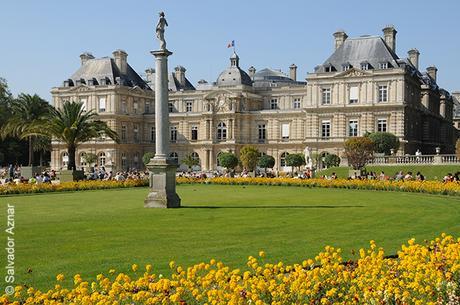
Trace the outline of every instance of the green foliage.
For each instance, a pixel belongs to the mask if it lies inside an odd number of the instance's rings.
[[[93,153],[89,152],[85,152],[83,156],[83,158],[87,164],[91,166],[97,162],[97,155]]]
[[[340,157],[335,154],[326,154],[324,162],[324,165],[329,168],[330,167],[335,167],[340,165],[340,161],[341,161]]]
[[[363,168],[373,157],[374,143],[369,137],[353,137],[344,142],[344,146],[345,150],[345,154],[348,160],[349,165],[351,165],[355,170],[359,170]]]
[[[199,158],[195,158],[192,154],[188,154],[181,160],[181,164],[182,163],[186,165],[187,165],[191,170],[193,166],[197,166],[200,165],[200,161]]]
[[[273,156],[267,155],[262,155],[259,160],[258,162],[258,166],[265,169],[268,168],[273,168],[275,164],[275,159]]]
[[[391,149],[394,149],[395,153],[399,149],[400,143],[398,137],[397,138],[394,134],[387,132],[375,132],[367,135],[374,143],[374,151],[378,153],[383,153],[387,155],[391,154]]]
[[[22,140],[27,139],[29,143],[29,157],[28,166],[33,165],[33,160],[34,142],[36,139],[43,131],[44,126],[49,122],[49,118],[52,108],[48,103],[37,95],[20,94],[18,98],[10,101],[9,106],[10,114],[11,114],[1,127],[0,135],[3,140],[7,137],[13,137]],[[39,152],[42,149],[38,149]]]
[[[155,155],[155,153],[153,152],[147,152],[143,155],[142,159],[145,166],[146,165],[150,162],[150,158],[151,160]]]
[[[240,151],[240,160],[242,164],[243,167],[249,171],[254,171],[257,165],[260,155],[259,151],[253,146],[244,146]]]
[[[458,139],[456,143],[456,154],[459,159],[460,157],[460,139]]]
[[[67,146],[69,157],[68,170],[75,169],[75,155],[76,147],[80,144],[105,135],[117,142],[119,142],[119,138],[116,132],[109,127],[106,122],[98,120],[98,116],[93,110],[85,111],[83,108],[83,103],[77,102],[64,102],[61,108],[51,110],[51,115],[48,122],[44,126],[36,131],[37,134],[45,135],[53,137],[62,142]]]
[[[218,156],[219,163],[221,166],[226,168],[227,170],[232,169],[232,170],[237,166],[239,161],[236,155],[230,152],[221,152]]]
[[[290,154],[286,156],[286,164],[287,166],[291,166],[292,168],[291,174],[293,174],[294,170],[294,167],[296,167],[300,168],[300,166],[305,165],[305,160],[304,155],[299,153],[294,153],[296,154]]]

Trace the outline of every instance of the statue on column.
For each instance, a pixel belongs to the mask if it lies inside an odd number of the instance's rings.
[[[156,27],[156,33],[157,37],[160,42],[160,50],[166,50],[166,42],[164,37],[165,27],[169,25],[168,24],[165,18],[165,16],[164,12],[160,12],[159,15],[160,17],[158,23]]]

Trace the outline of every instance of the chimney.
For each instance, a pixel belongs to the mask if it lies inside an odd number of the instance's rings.
[[[295,81],[297,81],[297,66],[295,64],[291,64],[293,65],[290,65],[289,70],[290,68],[290,78]]]
[[[119,70],[120,70],[121,74],[126,74],[127,72],[127,66],[128,66],[127,62],[127,58],[128,54],[123,50],[119,49],[112,53],[115,60],[115,63]]]
[[[408,56],[409,60],[416,69],[420,68],[419,67],[419,58],[420,52],[416,49],[415,48],[408,51]]]
[[[94,59],[94,57],[91,53],[87,52],[85,52],[80,55],[81,63],[82,67],[88,60],[93,59]]]
[[[396,36],[397,32],[393,25],[388,25],[382,30],[384,34],[384,40],[388,47],[394,52],[396,52]]]
[[[252,80],[256,72],[256,68],[252,66],[248,69],[248,75],[249,75]]]
[[[338,31],[333,34],[333,35],[335,39],[335,50],[337,50],[345,41],[348,37],[348,35],[342,30],[338,30]]]
[[[185,75],[186,69],[182,66],[177,66],[175,69],[175,76],[178,81],[179,82],[181,86],[185,86],[186,81],[185,80]]]
[[[434,66],[430,66],[426,68],[427,73],[436,83],[437,79],[437,73],[438,69],[433,65]]]

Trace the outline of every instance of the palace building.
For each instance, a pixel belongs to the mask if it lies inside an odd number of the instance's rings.
[[[453,125],[454,100],[452,95],[437,85],[437,68],[432,66],[423,71],[419,67],[420,52],[416,49],[409,50],[406,58],[400,58],[396,53],[396,28],[389,26],[383,29],[383,36],[365,36],[350,38],[342,30],[334,33],[334,48],[331,55],[302,81],[297,80],[297,65],[290,65],[288,74],[267,68],[258,71],[252,66],[245,71],[241,68],[239,55],[231,54],[228,67],[221,72],[214,83],[201,80],[195,86],[186,78],[186,69],[178,65],[169,75],[169,98],[171,155],[179,164],[186,155],[199,159],[202,171],[219,169],[217,157],[223,151],[238,152],[245,145],[255,145],[261,152],[275,157],[277,170],[285,170],[285,158],[289,153],[302,153],[307,146],[316,154],[333,153],[343,157],[343,144],[348,138],[376,131],[391,132],[400,138],[401,146],[397,154],[413,154],[418,150],[425,154],[433,154],[438,146],[442,153],[452,153],[454,149],[457,132]],[[98,155],[97,164],[113,170],[143,169],[142,154],[155,150],[154,89],[155,70],[147,69],[143,80],[128,64],[126,51],[118,50],[113,53],[113,57],[95,58],[87,52],[81,55],[81,67],[60,87],[52,88],[53,105],[58,108],[64,101],[82,101],[87,109],[93,109],[120,135],[121,144],[102,138],[81,145],[78,149],[76,162],[79,167],[88,167],[80,156],[87,151]],[[52,167],[58,169],[66,165],[67,159],[65,148],[61,143],[53,142]]]

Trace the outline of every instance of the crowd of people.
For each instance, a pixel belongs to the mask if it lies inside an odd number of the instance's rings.
[[[0,169],[0,185],[4,184],[13,183],[17,184],[20,183],[51,183],[59,179],[55,170],[46,170],[40,173],[36,173],[30,178],[24,178],[21,174],[21,166],[11,165]],[[103,167],[95,167],[88,172],[82,178],[86,180],[112,180],[119,181],[143,179],[147,179],[149,174],[148,171],[129,170],[127,171],[115,171],[107,170]],[[383,170],[379,174],[373,171],[368,172],[363,172],[348,177],[348,179],[386,180],[401,181],[425,181],[425,176],[419,171],[414,175],[412,171],[403,172],[399,171],[392,175],[387,175]],[[232,171],[226,172],[218,171],[206,172],[184,171],[177,174],[180,177],[202,178],[221,177],[252,177],[251,172],[245,170],[239,173]],[[315,172],[309,168],[300,172],[296,172],[293,177],[299,179],[308,179],[316,177]],[[282,176],[277,171],[255,171],[254,177],[277,177]],[[453,174],[449,173],[444,176],[442,182],[460,182],[460,171]],[[340,178],[334,171],[330,176],[324,175],[319,178],[332,180]]]

